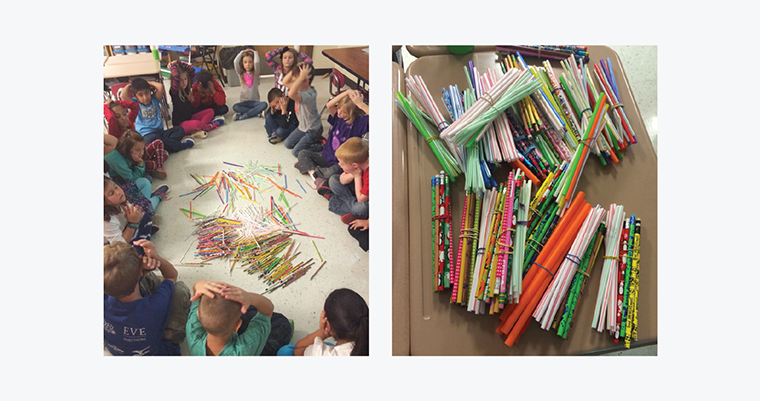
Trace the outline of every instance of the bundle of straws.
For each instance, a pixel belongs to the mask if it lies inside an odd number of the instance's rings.
[[[505,342],[508,346],[514,345],[522,334],[551,280],[555,276],[560,264],[570,250],[573,241],[577,236],[583,222],[592,208],[584,199],[585,195],[582,191],[578,194],[562,217],[559,221],[553,233],[532,264],[523,280],[523,292],[520,298],[520,302],[507,305],[500,316],[501,322],[496,331],[508,336]]]
[[[600,332],[606,329],[612,333],[616,332],[618,322],[617,315],[618,271],[621,261],[619,257],[623,235],[624,207],[621,205],[611,204],[609,212],[607,216],[606,226],[608,231],[606,237],[606,249],[604,257],[604,264],[597,298],[592,326]]]
[[[439,175],[433,176],[431,180],[432,216],[432,224],[434,236],[434,291],[441,291],[445,288],[450,288],[451,282],[455,281],[453,269],[451,269],[452,251],[452,241],[451,218],[449,190],[449,178],[443,171]]]
[[[569,330],[572,326],[580,297],[587,282],[599,251],[606,228],[602,221],[597,230],[593,246],[588,246],[574,277],[567,295],[564,302],[564,306],[556,316],[552,327],[557,330],[557,334],[566,340]]]

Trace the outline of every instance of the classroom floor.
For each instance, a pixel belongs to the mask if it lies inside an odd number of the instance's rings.
[[[290,216],[299,230],[325,239],[313,239],[294,235],[301,254],[295,261],[305,261],[312,258],[317,262],[304,276],[287,287],[278,289],[266,295],[275,304],[275,311],[295,321],[294,343],[318,328],[318,320],[325,300],[329,293],[338,288],[349,288],[360,294],[369,304],[368,265],[368,253],[363,251],[337,215],[328,210],[328,201],[306,184],[313,182],[309,176],[300,174],[293,165],[297,160],[282,143],[274,145],[268,143],[263,118],[256,118],[234,121],[232,107],[239,99],[240,87],[225,86],[229,111],[224,125],[209,133],[208,138],[196,140],[195,147],[171,155],[164,165],[168,175],[167,180],[154,180],[153,189],[164,183],[169,186],[169,200],[162,202],[157,209],[160,231],[154,235],[153,240],[160,254],[175,265],[181,262],[201,262],[192,255],[197,243],[193,235],[194,224],[179,208],[189,209],[191,196],[179,197],[199,186],[190,174],[213,176],[217,171],[237,169],[222,162],[238,164],[280,165],[283,176],[272,178],[282,187],[287,175],[287,188],[303,198],[285,194],[291,209]],[[213,260],[211,266],[196,267],[178,266],[179,280],[191,287],[199,279],[226,282],[252,292],[261,293],[267,286],[254,275],[249,275],[237,266],[231,273],[226,260]],[[192,201],[192,209],[203,214],[210,214],[224,206],[217,194],[212,191]],[[313,85],[318,92],[317,104],[320,111],[330,98],[327,80],[316,76]],[[273,78],[263,77],[260,86],[261,99],[265,101],[269,89],[273,87]],[[284,202],[278,200],[280,191],[272,187],[272,192],[262,192],[266,197],[265,206],[269,206],[269,195],[273,195],[278,204],[285,208]],[[310,277],[321,263],[319,254],[327,262],[312,281]],[[241,198],[233,203],[237,209],[253,203]],[[326,110],[322,115],[325,137],[329,127]],[[187,346],[182,344],[183,355],[187,355]],[[164,80],[165,87],[169,88],[170,81]]]
[[[613,50],[618,53],[623,65],[627,78],[654,149],[656,155],[658,151],[658,131],[657,118],[658,114],[657,91],[657,75],[658,69],[657,64],[658,50],[656,46],[609,45]],[[602,352],[594,355],[607,356],[657,356],[657,344],[653,345],[643,346],[624,351]],[[417,58],[412,55],[402,45],[401,52],[404,69]]]

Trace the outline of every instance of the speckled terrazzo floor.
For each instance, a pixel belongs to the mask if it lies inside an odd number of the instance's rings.
[[[226,116],[226,124],[211,132],[206,139],[196,140],[195,147],[171,155],[165,166],[168,176],[166,180],[154,180],[153,187],[166,183],[170,188],[170,200],[161,203],[156,211],[160,216],[160,230],[153,239],[160,254],[176,265],[188,251],[183,262],[201,262],[192,255],[197,243],[191,235],[194,224],[179,209],[189,209],[191,196],[179,197],[199,186],[190,174],[213,175],[218,171],[236,168],[222,163],[273,165],[280,164],[282,173],[287,177],[287,189],[302,196],[301,200],[287,194],[287,199],[292,209],[290,216],[299,230],[325,239],[313,239],[320,256],[327,262],[314,279],[309,279],[320,263],[311,238],[294,237],[300,244],[298,262],[313,258],[317,263],[306,275],[287,287],[278,289],[267,295],[275,305],[275,310],[296,322],[292,344],[317,329],[324,301],[332,290],[345,287],[357,291],[369,304],[368,253],[363,251],[337,215],[328,210],[328,201],[307,185],[311,180],[309,176],[300,174],[294,166],[296,159],[282,143],[275,145],[268,143],[264,127],[264,119],[258,118],[234,121],[232,107],[239,99],[239,86],[225,88],[230,111]],[[178,266],[179,279],[190,287],[200,279],[226,282],[252,292],[261,293],[267,286],[254,275],[249,275],[237,266],[231,274],[226,260],[214,260],[211,266],[196,267]],[[191,202],[193,209],[203,214],[210,213],[223,205],[216,193],[209,193]],[[316,77],[313,85],[318,92],[317,104],[320,111],[330,98],[327,80]],[[260,86],[261,97],[265,100],[269,89],[273,86],[273,78],[262,78]],[[328,115],[326,110],[322,115],[325,137],[330,127],[326,120]],[[265,193],[268,206],[270,193],[281,206],[284,202],[276,200],[280,191]],[[251,203],[242,199],[234,203],[238,208]],[[281,186],[285,185],[284,177],[274,179]],[[187,349],[184,343],[181,349],[186,356]],[[298,179],[305,191],[297,184]]]

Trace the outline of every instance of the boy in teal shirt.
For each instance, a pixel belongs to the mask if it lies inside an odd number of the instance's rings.
[[[276,355],[277,350],[290,342],[292,335],[291,323],[282,315],[274,312],[274,306],[269,299],[259,294],[251,293],[225,283],[200,280],[195,283],[193,289],[194,293],[186,327],[187,340],[190,356],[243,356]]]

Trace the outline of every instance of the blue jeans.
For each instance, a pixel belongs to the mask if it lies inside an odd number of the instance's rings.
[[[233,105],[233,110],[237,113],[241,114],[243,120],[244,119],[254,117],[259,114],[267,108],[267,103],[265,102],[249,100],[250,101],[242,101]]]
[[[295,122],[288,125],[282,125],[278,120],[279,111],[274,114],[270,113],[266,113],[265,120],[265,129],[268,137],[276,136],[285,139],[297,128],[297,124]]]
[[[298,153],[303,150],[307,150],[317,152],[321,151],[322,145],[318,138],[322,136],[323,128],[320,126],[317,130],[304,132],[299,128],[295,130],[285,139],[284,144],[286,148],[293,149],[292,154],[296,157],[298,157]]]
[[[330,177],[329,182],[329,186],[333,193],[329,200],[329,210],[337,214],[342,216],[349,213],[361,218],[368,218],[369,210],[368,202],[359,202],[356,196],[354,187],[355,185],[353,181],[346,185],[342,184],[339,179],[340,175],[337,174]]]
[[[155,131],[144,136],[146,146],[156,140],[161,139],[164,145],[165,150],[170,153],[174,153],[179,151],[185,149],[181,142],[186,133],[184,128],[178,126],[164,130]]]

